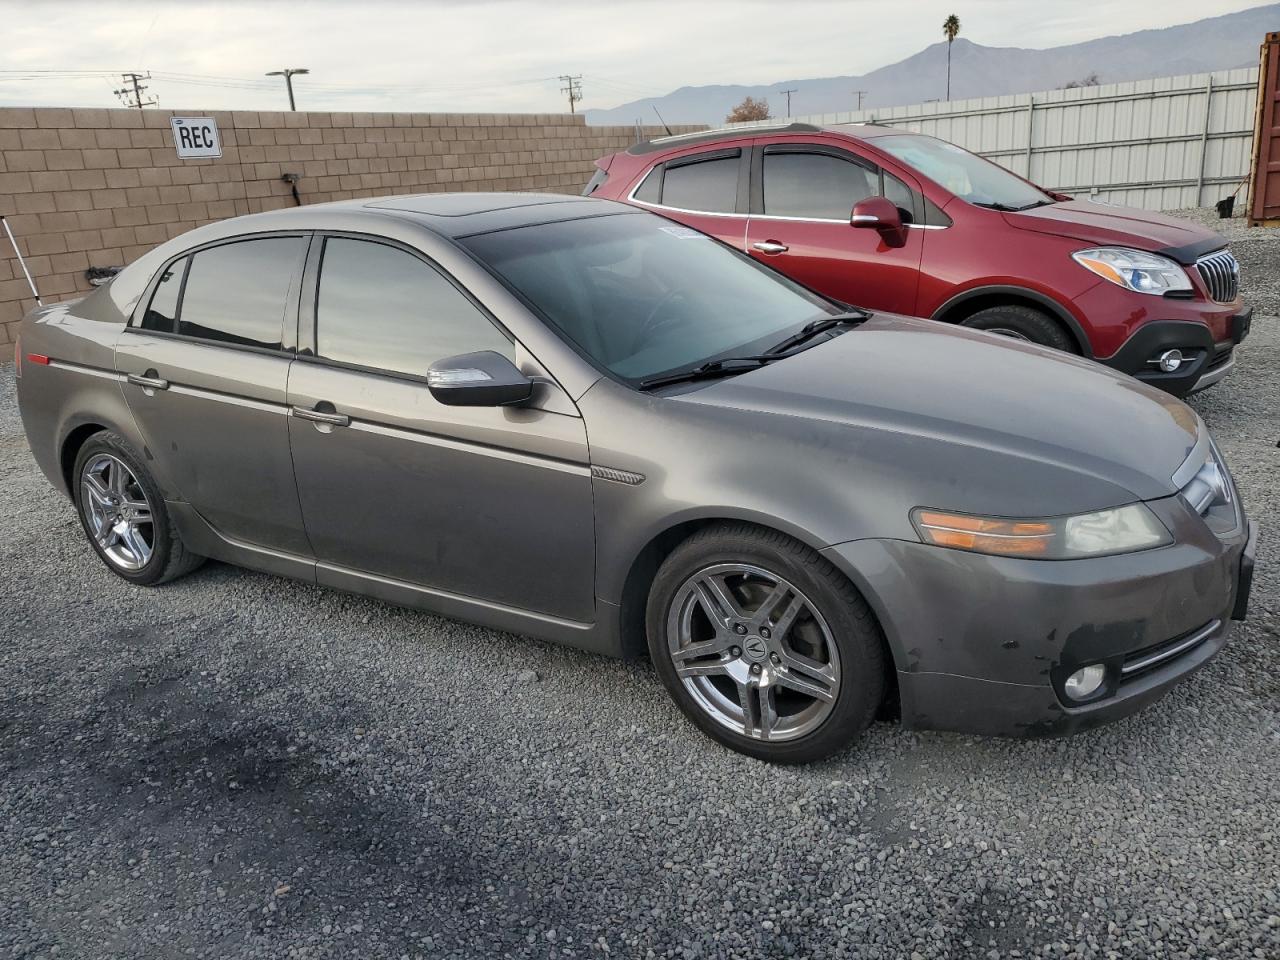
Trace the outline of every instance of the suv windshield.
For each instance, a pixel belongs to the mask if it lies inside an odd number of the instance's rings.
[[[979,206],[989,206],[1005,209],[1021,209],[1053,202],[1051,197],[998,165],[950,143],[929,136],[897,134],[875,138],[874,144],[962,199]]]
[[[617,377],[632,383],[692,368],[716,359],[758,354],[786,339],[812,320],[840,313],[836,306],[701,233],[649,213],[628,213],[523,227],[467,238],[462,242],[584,354]]]

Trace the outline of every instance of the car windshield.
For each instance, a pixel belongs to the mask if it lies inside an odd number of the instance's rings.
[[[1022,209],[1053,202],[1050,196],[996,164],[945,141],[923,135],[888,135],[875,139],[875,146],[885,151],[962,199],[979,206],[989,206],[1005,209]]]
[[[620,379],[635,384],[654,377],[692,369],[713,360],[761,353],[793,334],[810,321],[840,312],[838,307],[699,232],[646,212],[596,217],[524,227],[471,237],[462,242],[588,357]]]

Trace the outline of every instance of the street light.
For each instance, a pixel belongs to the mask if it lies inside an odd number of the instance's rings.
[[[291,78],[295,75],[308,74],[310,69],[304,68],[288,68],[281,70],[268,72],[266,76],[284,76],[287,88],[291,111],[296,111],[296,107]]]

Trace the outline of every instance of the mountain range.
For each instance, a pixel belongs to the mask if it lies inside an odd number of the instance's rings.
[[[1266,32],[1280,30],[1280,2],[1190,23],[1043,49],[986,46],[958,37],[952,47],[952,100],[1054,89],[1096,75],[1098,82],[1105,83],[1202,72],[1257,65],[1259,44]],[[794,87],[790,113],[795,116],[855,110],[853,90],[865,90],[862,108],[911,104],[944,97],[947,42],[942,40],[898,62],[861,75],[792,79],[765,85],[715,85],[682,87],[666,95],[632,101],[614,108],[584,110],[588,124],[653,124],[655,106],[667,123],[722,124],[730,110],[747,96],[767,99],[775,117],[785,115],[786,101],[779,91]]]

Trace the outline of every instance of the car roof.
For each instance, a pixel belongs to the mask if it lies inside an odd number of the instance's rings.
[[[249,227],[253,232],[303,230],[359,230],[378,220],[413,223],[445,238],[454,239],[519,227],[599,216],[633,214],[639,212],[635,207],[607,200],[560,194],[466,192],[383,196],[290,207],[228,219],[199,229],[195,233],[208,233],[206,239],[243,233]]]
[[[658,138],[638,143],[627,149],[626,154],[638,156],[685,146],[699,146],[725,140],[798,133],[833,133],[857,139],[866,139],[893,134],[900,134],[906,131],[875,124],[854,122],[818,125],[800,122],[782,124],[726,127],[692,133]]]

